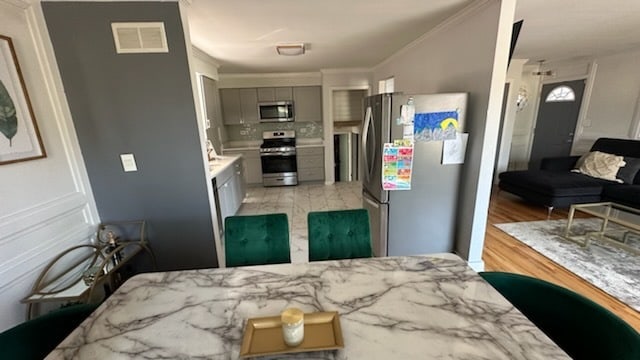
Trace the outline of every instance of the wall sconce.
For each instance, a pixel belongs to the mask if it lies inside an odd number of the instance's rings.
[[[516,103],[516,112],[520,112],[521,111],[527,106],[528,102],[528,93],[525,86],[521,86],[518,91]]]

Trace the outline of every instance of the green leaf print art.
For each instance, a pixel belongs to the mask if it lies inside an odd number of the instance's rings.
[[[9,145],[12,146],[12,138],[16,135],[17,131],[17,121],[16,110],[13,102],[4,84],[0,80],[0,131],[9,141]]]

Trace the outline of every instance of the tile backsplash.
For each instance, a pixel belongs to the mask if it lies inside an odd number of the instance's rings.
[[[225,125],[227,136],[229,141],[238,141],[261,140],[263,131],[280,130],[295,130],[297,138],[323,138],[323,127],[321,122],[284,122],[282,123],[257,123],[237,125]]]

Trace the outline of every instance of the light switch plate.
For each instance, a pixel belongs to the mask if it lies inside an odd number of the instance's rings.
[[[123,168],[125,172],[133,172],[138,170],[137,167],[135,159],[133,154],[122,154],[120,155]]]

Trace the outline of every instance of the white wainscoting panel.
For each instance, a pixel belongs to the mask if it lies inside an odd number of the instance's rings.
[[[43,140],[47,154],[46,158],[0,166],[0,332],[25,320],[26,306],[20,302],[29,292],[42,269],[58,254],[70,247],[90,242],[94,236],[99,218],[60,77],[39,1],[0,0],[0,34],[11,37]]]
[[[25,319],[26,306],[19,302],[30,290],[41,271],[55,256],[68,248],[81,243],[87,243],[93,239],[96,231],[96,226],[86,222],[87,202],[84,195],[79,193],[75,193],[24,210],[17,214],[0,218],[0,246],[3,250],[0,254],[0,298],[7,301],[0,301],[0,322],[5,328],[9,324],[19,323]]]

